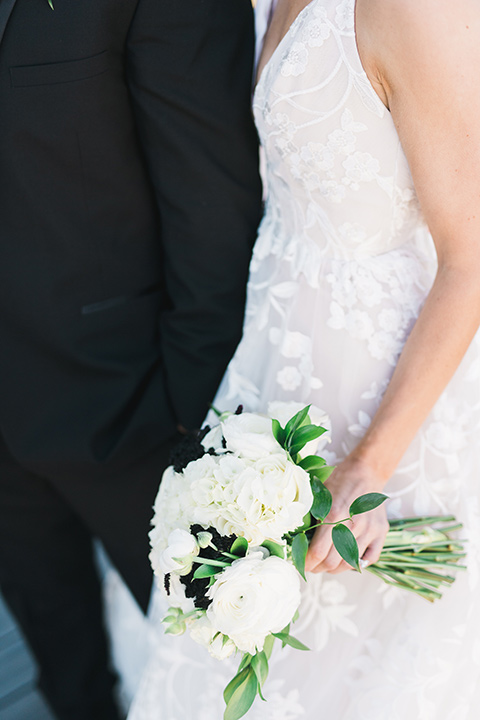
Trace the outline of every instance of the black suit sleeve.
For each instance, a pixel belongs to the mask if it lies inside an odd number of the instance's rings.
[[[253,48],[253,20],[250,0],[139,0],[129,37],[127,74],[131,90],[138,131],[156,196],[160,216],[166,285],[172,308],[162,316],[162,338],[168,389],[178,421],[190,428],[200,424],[241,334],[248,267],[260,213],[261,191],[257,165],[258,157],[257,139],[250,108]]]

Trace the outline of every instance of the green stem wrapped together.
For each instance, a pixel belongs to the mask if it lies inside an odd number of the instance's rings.
[[[365,568],[387,583],[415,593],[431,602],[442,597],[441,590],[442,586],[449,585],[454,581],[454,573],[458,570],[465,570],[466,566],[458,563],[466,556],[462,541],[451,537],[451,533],[463,528],[452,516],[427,516],[419,518],[411,518],[390,521],[390,529],[378,562]],[[446,570],[451,570],[452,574],[448,574]]]

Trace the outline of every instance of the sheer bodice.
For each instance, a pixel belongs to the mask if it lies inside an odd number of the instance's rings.
[[[315,248],[317,257],[353,259],[367,255],[377,255],[413,242],[415,234],[422,221],[411,175],[392,118],[372,87],[363,69],[356,46],[353,5],[352,1],[324,3],[314,0],[301,11],[263,70],[255,91],[253,106],[258,129],[266,158],[266,176],[269,198],[266,220],[274,212],[284,238],[308,240]]]

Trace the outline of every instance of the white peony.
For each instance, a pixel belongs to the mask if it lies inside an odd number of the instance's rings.
[[[266,454],[278,451],[279,446],[273,435],[271,419],[262,415],[251,413],[242,413],[242,414],[229,416],[222,424],[223,434],[226,441],[228,450],[244,458],[255,460],[265,456]]]
[[[207,595],[212,601],[207,611],[207,616],[214,628],[229,637],[240,650],[253,654],[262,649],[266,638],[270,633],[279,632],[291,621],[300,603],[300,585],[299,576],[292,564],[273,555],[264,560],[263,553],[250,553],[247,557],[235,561],[218,576],[214,584],[209,588]]]
[[[158,564],[161,571],[165,574],[174,572],[179,575],[186,575],[191,572],[193,564],[193,560],[199,553],[199,547],[196,538],[191,534],[183,529],[177,528],[169,534],[167,547],[161,554],[158,559]]]

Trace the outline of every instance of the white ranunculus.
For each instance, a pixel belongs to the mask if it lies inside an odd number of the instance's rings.
[[[203,615],[191,624],[190,629],[190,635],[193,640],[207,648],[212,657],[221,660],[228,658],[237,648],[231,640],[221,633],[214,629],[210,621],[206,615]]]
[[[268,404],[268,415],[278,420],[283,428],[291,418],[305,407],[307,403],[300,403],[292,401],[285,402],[281,401],[273,401]],[[308,443],[301,452],[299,456],[303,457],[320,453],[327,443],[331,441],[330,434],[326,433],[319,438]],[[312,424],[324,427],[330,431],[331,429],[331,423],[328,414],[312,404],[309,411],[309,416]]]
[[[189,629],[191,638],[197,643],[206,647],[209,646],[217,632],[212,625],[206,614],[204,614],[192,622]]]
[[[207,616],[215,629],[228,636],[239,649],[252,654],[262,649],[266,638],[270,633],[281,631],[292,619],[300,603],[300,583],[298,573],[290,563],[275,556],[264,558],[262,553],[252,553],[246,557],[235,561],[217,576],[215,583],[209,589],[207,594],[212,601],[207,611]]]
[[[231,656],[237,649],[237,647],[231,639],[218,632],[208,647],[208,650],[211,656],[219,660],[223,660]]]
[[[168,547],[163,551],[158,560],[160,568],[164,574],[171,573],[175,573],[179,575],[187,575],[192,570],[193,560],[199,553],[199,547],[196,538],[188,532],[178,528],[171,532],[168,538]]]
[[[273,435],[271,419],[262,415],[251,413],[242,413],[242,414],[229,416],[222,424],[223,432],[227,445],[228,450],[244,458],[255,460],[264,456],[269,453],[278,452],[279,446]]]

